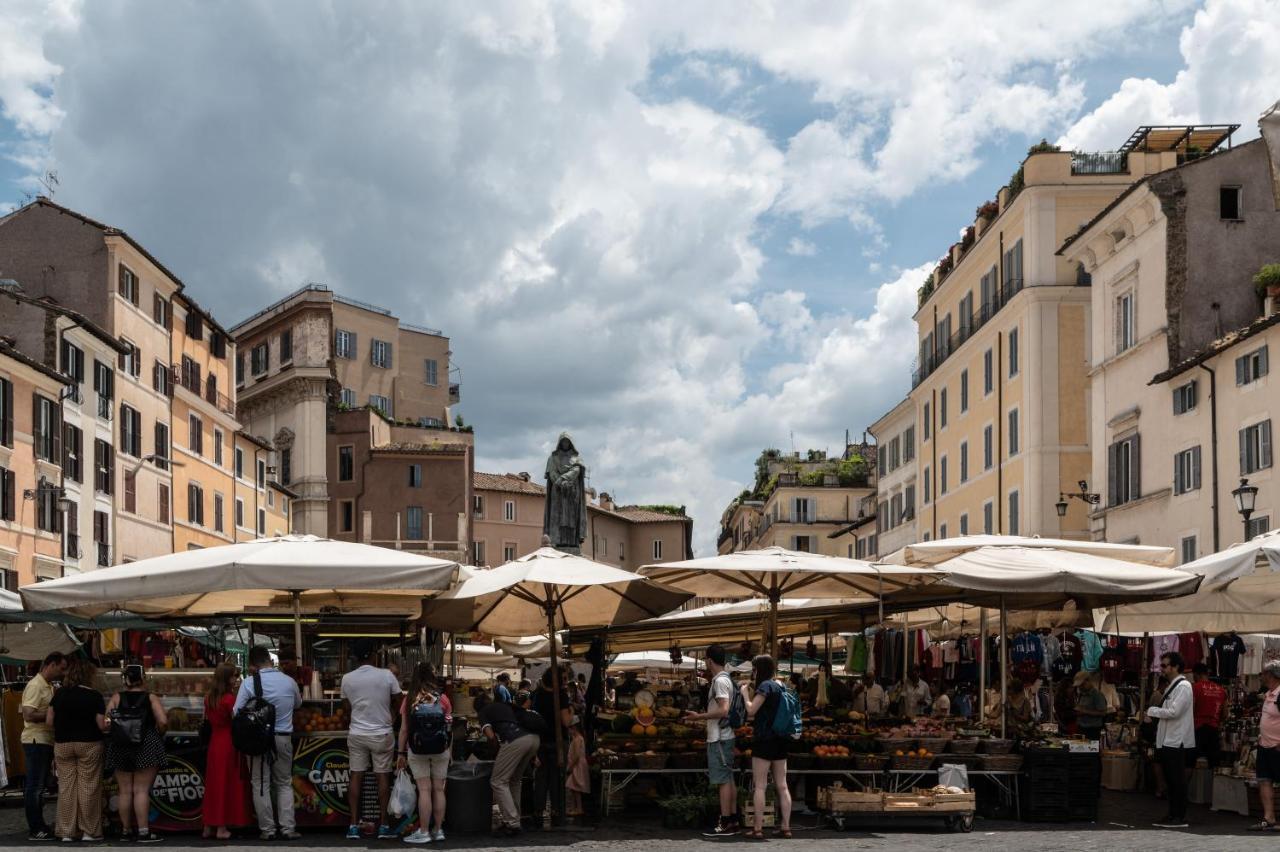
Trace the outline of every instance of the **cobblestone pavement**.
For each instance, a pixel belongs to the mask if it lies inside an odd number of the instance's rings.
[[[1150,823],[1163,814],[1162,803],[1142,794],[1104,793],[1097,824],[1038,824],[978,819],[972,834],[947,833],[935,819],[848,826],[843,832],[818,826],[816,817],[795,817],[795,839],[766,841],[777,852],[790,848],[802,852],[841,852],[845,850],[880,849],[907,852],[944,849],[957,852],[973,850],[1016,849],[1038,852],[1157,850],[1224,850],[1273,850],[1280,847],[1280,836],[1260,836],[1246,830],[1254,820],[1234,814],[1211,813],[1207,808],[1192,806],[1190,830],[1168,831],[1151,828]],[[485,836],[458,836],[426,849],[510,850],[514,848],[541,849],[608,850],[612,852],[703,852],[714,845],[755,846],[750,840],[705,840],[695,833],[663,830],[656,816],[613,818],[601,825],[560,831],[529,832],[513,840],[498,840]],[[202,841],[194,835],[168,835],[158,849],[204,849],[226,847],[241,849],[340,847],[363,849],[404,848],[389,841],[346,841],[339,830],[313,831],[296,843],[260,843],[255,833],[226,844]],[[61,849],[88,845],[55,843],[31,844],[26,841],[21,803],[10,799],[0,806],[0,848],[34,848]],[[132,845],[108,842],[108,848]],[[53,818],[53,805],[48,806],[47,817]]]

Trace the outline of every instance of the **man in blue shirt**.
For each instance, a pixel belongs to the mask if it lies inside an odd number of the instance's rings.
[[[255,694],[255,674],[261,679],[262,697],[275,707],[275,755],[251,759],[252,794],[262,840],[267,841],[277,838],[292,840],[302,837],[296,830],[291,772],[293,761],[293,714],[302,701],[297,682],[273,665],[268,649],[256,645],[249,653],[249,676],[242,681],[232,712],[238,712]]]
[[[494,700],[509,705],[513,703],[513,697],[510,688],[510,675],[504,672],[497,675],[494,691]]]

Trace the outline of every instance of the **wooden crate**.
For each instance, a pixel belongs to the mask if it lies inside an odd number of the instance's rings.
[[[777,825],[777,818],[775,803],[771,800],[767,800],[763,809],[762,828],[771,828]],[[743,823],[744,827],[750,827],[754,826],[754,802],[749,797],[742,809],[743,815]]]
[[[832,786],[818,789],[818,809],[835,813],[844,813],[860,811],[881,811],[884,806],[883,802],[884,796],[883,792],[878,790],[852,791],[841,787]]]

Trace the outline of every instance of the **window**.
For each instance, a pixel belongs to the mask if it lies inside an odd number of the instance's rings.
[[[514,544],[504,543],[503,548],[503,560],[505,564],[513,561],[516,559],[516,547]]]
[[[939,525],[939,539],[946,539],[948,536],[948,530],[947,525],[945,522]]]
[[[1005,299],[1022,288],[1023,278],[1023,249],[1022,240],[1018,239],[1012,248],[1005,252],[1003,258],[1003,283],[1005,291]]]
[[[204,498],[203,489],[197,483],[188,483],[188,501],[187,522],[193,524],[203,526],[204,522]]]
[[[202,455],[203,445],[203,427],[202,420],[192,413],[189,418],[188,448],[197,455]]]
[[[340,398],[343,404],[348,408],[355,408],[358,404],[356,401],[356,392],[349,388],[343,388]]]
[[[939,430],[947,428],[948,400],[948,390],[944,386],[940,391],[938,403]]]
[[[139,304],[139,281],[137,275],[123,265],[118,266],[118,291],[121,296],[136,306]]]
[[[392,417],[392,407],[389,397],[374,394],[369,396],[369,406],[380,411],[389,418]]]
[[[910,425],[903,433],[903,462],[909,462],[915,459],[915,427]]]
[[[994,529],[993,524],[994,504],[990,501],[986,501],[983,506],[983,530],[984,534],[992,534]]]
[[[169,466],[169,429],[166,423],[156,422],[154,426],[154,456],[152,460],[156,467],[162,470],[167,470]]]
[[[236,385],[240,386],[244,384],[244,353],[239,351],[236,355]]]
[[[83,431],[74,425],[64,423],[64,431],[62,451],[63,455],[62,466],[66,478],[77,483],[83,482],[82,460],[83,452]]]
[[[1111,444],[1108,448],[1108,479],[1109,505],[1114,506],[1122,505],[1140,497],[1140,435],[1135,434]]]
[[[878,504],[876,517],[878,530],[884,530],[892,527],[892,516],[889,502],[882,501]]]
[[[1174,458],[1174,494],[1182,494],[1201,488],[1201,449],[1199,445],[1177,453]]]
[[[810,523],[814,522],[814,501],[808,498],[792,498],[791,508],[792,512],[791,517],[792,522],[799,523]]]
[[[980,295],[981,299],[980,310],[984,319],[990,317],[995,310],[998,299],[997,281],[998,277],[996,266],[992,265],[989,271],[980,278]]]
[[[279,346],[280,350],[279,359],[282,364],[292,362],[292,329],[286,329],[281,333]]]
[[[411,540],[421,540],[423,537],[423,511],[421,506],[410,506],[406,508],[406,525],[405,538]]]
[[[224,465],[224,435],[222,431],[218,429],[213,429],[213,441],[214,461],[215,465],[220,466]]]
[[[1267,420],[1247,427],[1239,431],[1240,454],[1240,469],[1242,475],[1254,473],[1254,472],[1272,467],[1272,438],[1271,421]]]
[[[989,349],[984,352],[983,360],[984,378],[984,395],[988,395],[992,393],[994,388],[994,353],[992,349]]]
[[[993,426],[989,424],[984,427],[983,434],[983,470],[990,470],[993,465],[994,453],[993,440],[994,436],[993,431]]]
[[[334,347],[335,357],[347,359],[355,359],[355,348],[357,336],[355,332],[348,331],[339,329],[335,331],[335,343]]]
[[[158,483],[158,520],[162,523],[166,524],[170,523],[170,489],[168,485],[163,483]]]
[[[189,356],[183,355],[181,361],[180,380],[183,387],[195,394],[199,395],[201,388],[201,367]]]
[[[98,397],[98,417],[104,419],[111,419],[113,408],[112,402],[114,394],[114,374],[109,366],[95,359],[94,366],[94,389]]]
[[[968,410],[969,404],[969,380],[968,370],[966,369],[961,371],[960,378],[960,392],[959,409],[960,413],[964,413]]]
[[[926,402],[923,406],[922,415],[922,420],[923,440],[928,441],[931,436],[930,404]]]
[[[234,450],[234,471],[236,478],[244,479],[244,463],[245,457],[243,448],[237,447]]]
[[[120,408],[121,452],[136,458],[141,458],[142,454],[141,421],[141,414],[130,406],[122,404]]]
[[[55,463],[61,462],[60,442],[61,427],[57,402],[37,394],[33,394],[33,431],[34,449],[36,458]]]
[[[941,456],[939,463],[939,494],[944,495],[948,493],[948,458],[945,454]]]
[[[902,522],[910,520],[914,517],[915,501],[915,486],[913,484],[905,486],[904,493],[903,508],[901,518]]]
[[[1229,220],[1241,220],[1241,204],[1242,190],[1241,186],[1222,186],[1219,191],[1220,219]]]
[[[432,386],[438,386],[438,363],[436,359],[425,359],[424,363],[425,369],[425,384]]]
[[[1173,411],[1174,415],[1180,415],[1195,409],[1197,402],[1197,382],[1193,380],[1173,389]]]
[[[1008,355],[1009,363],[1009,377],[1012,378],[1018,374],[1019,368],[1018,348],[1019,340],[1018,328],[1014,327],[1009,332],[1008,337],[1009,351]]]
[[[354,450],[353,446],[340,446],[338,449],[338,481],[345,482],[353,481],[354,477]]]
[[[514,500],[506,500],[504,503],[504,521],[514,522],[516,519],[516,505]]]
[[[1020,451],[1019,430],[1019,413],[1018,409],[1011,409],[1008,414],[1008,435],[1009,457],[1013,457]]]
[[[275,504],[275,492],[271,490],[268,490],[267,495],[267,506],[270,508],[274,508]]]
[[[1246,540],[1250,540],[1267,532],[1270,528],[1270,523],[1269,516],[1261,516],[1248,519],[1246,527]]]
[[[118,355],[118,368],[122,371],[136,378],[140,375],[141,354],[139,348],[130,341],[122,338],[120,342],[126,347],[126,350]]]
[[[392,364],[392,345],[390,342],[377,339],[373,339],[371,343],[371,362],[374,366],[382,368],[390,368]]]
[[[968,479],[968,446],[967,441],[960,443],[959,450],[959,482],[964,484]]]
[[[1009,523],[1009,535],[1019,535],[1020,524],[1019,513],[1019,492],[1016,490],[1009,492],[1008,499]]]
[[[153,388],[156,392],[168,396],[172,395],[172,388],[170,368],[158,359],[153,362]]]
[[[95,439],[95,461],[94,465],[95,479],[95,492],[111,495],[113,480],[114,452],[111,445],[99,439]]]
[[[266,510],[260,507],[257,511],[257,535],[261,537],[266,535]]]
[[[217,532],[224,532],[224,498],[222,494],[215,494],[213,502],[213,516],[214,530]]]
[[[485,542],[480,540],[473,542],[473,563],[476,565],[483,565],[487,564],[485,560]]]
[[[477,494],[473,496],[473,515],[478,518],[484,518],[484,503],[485,499],[483,495]]]
[[[1267,375],[1269,371],[1268,346],[1263,346],[1258,349],[1237,358],[1235,362],[1236,372],[1236,382],[1238,386],[1251,383]]]
[[[877,448],[877,470],[882,474],[887,473],[889,469],[888,466],[888,462],[887,447],[882,445]]]
[[[245,527],[244,513],[245,505],[242,498],[236,498],[234,505],[234,523],[236,527],[241,528]]]
[[[927,505],[932,501],[932,487],[931,470],[927,465],[923,472],[923,503]]]
[[[84,354],[82,350],[64,338],[61,345],[61,372],[73,380],[77,386],[84,382]],[[78,393],[75,399],[79,402]]]
[[[1133,292],[1127,292],[1116,298],[1116,354],[1126,351],[1134,345],[1135,339],[1135,309]]]
[[[620,562],[625,562],[625,542],[619,541],[618,556]]]
[[[660,539],[654,539],[652,543],[652,558],[655,560],[659,560],[663,559],[663,541]]]
[[[57,505],[57,487],[44,477],[40,477],[36,487],[35,502],[35,517],[37,529],[47,532],[61,532],[61,518]]]
[[[250,370],[252,375],[256,377],[267,372],[269,363],[269,356],[268,345],[265,341],[253,347],[250,352]]]
[[[96,565],[104,567],[110,565],[110,519],[108,513],[95,510],[93,532],[96,552]]]
[[[266,461],[258,458],[256,465],[256,482],[258,490],[265,489],[266,485]]]
[[[291,448],[286,448],[281,450],[280,457],[280,483],[287,486],[292,482],[291,460]]]
[[[1197,537],[1194,535],[1182,537],[1180,542],[1181,548],[1181,564],[1185,564],[1194,561],[1197,557]]]
[[[958,310],[958,321],[960,328],[961,335],[966,338],[973,327],[973,318],[974,314],[973,305],[974,296],[972,290],[960,299]]]
[[[889,465],[889,470],[896,470],[901,464],[901,443],[900,436],[895,436],[890,442],[888,447]]]
[[[0,378],[0,445],[12,448],[14,444],[13,438],[14,422],[13,385],[8,379]]]

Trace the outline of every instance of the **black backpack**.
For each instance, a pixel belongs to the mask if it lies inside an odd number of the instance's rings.
[[[276,727],[276,710],[273,704],[263,698],[261,676],[260,672],[253,675],[254,695],[240,709],[233,718],[231,728],[232,741],[236,750],[250,757],[259,757],[274,754]]]
[[[415,755],[435,755],[444,753],[450,746],[450,733],[444,709],[439,700],[433,702],[420,702],[412,707],[409,717],[409,748]]]
[[[116,744],[129,747],[141,746],[147,727],[148,718],[151,714],[150,697],[148,692],[136,693],[122,692],[116,708],[111,715],[112,726],[111,730],[112,740]],[[135,696],[141,700],[134,700]]]

